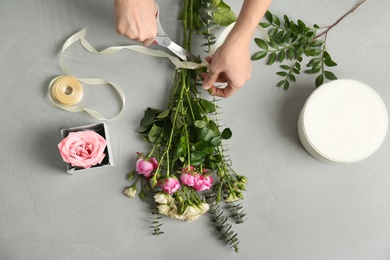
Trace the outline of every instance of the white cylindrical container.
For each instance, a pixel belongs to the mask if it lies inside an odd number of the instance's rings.
[[[298,131],[299,137],[304,147],[312,156],[321,161],[331,163],[350,163],[362,160],[374,153],[380,146],[386,136],[388,125],[388,114],[384,103],[378,94],[369,86],[359,81],[347,79],[341,79],[332,81],[321,86],[310,95],[301,112],[298,121]]]

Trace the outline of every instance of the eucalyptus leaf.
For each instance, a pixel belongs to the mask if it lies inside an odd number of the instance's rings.
[[[231,132],[230,128],[226,128],[222,131],[221,136],[222,138],[226,140],[231,138],[232,136],[232,130]]]

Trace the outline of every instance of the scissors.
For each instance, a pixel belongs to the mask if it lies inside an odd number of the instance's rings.
[[[199,60],[199,58],[171,40],[169,36],[165,33],[161,25],[159,17],[159,8],[157,4],[157,16],[156,14],[157,21],[157,33],[156,37],[153,42],[153,43],[166,48],[168,49],[181,59],[185,61],[187,60],[187,56],[195,60]]]

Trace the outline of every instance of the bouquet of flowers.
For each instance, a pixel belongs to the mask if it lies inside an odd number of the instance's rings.
[[[232,135],[231,130],[220,123],[217,100],[209,95],[202,95],[198,90],[202,70],[176,69],[170,100],[166,108],[162,109],[147,108],[141,121],[139,133],[143,135],[144,140],[150,144],[150,150],[146,153],[138,153],[135,159],[136,163],[135,168],[128,176],[131,185],[123,192],[130,197],[134,197],[138,194],[141,199],[153,198],[154,210],[151,218],[153,234],[158,235],[164,233],[161,228],[161,214],[175,219],[187,221],[194,221],[207,212],[212,213],[212,219],[219,234],[237,251],[239,242],[236,234],[224,213],[225,209],[237,224],[244,222],[245,214],[239,201],[243,198],[243,192],[248,181],[246,177],[238,174],[233,170],[224,141],[230,139]],[[211,30],[219,25],[228,25],[226,17],[230,17],[229,21],[234,21],[236,17],[227,4],[222,1],[194,0],[184,0],[184,7],[181,17],[184,29],[184,48],[189,50],[192,37],[195,33],[202,34],[207,41],[205,45],[209,47],[216,42]]]

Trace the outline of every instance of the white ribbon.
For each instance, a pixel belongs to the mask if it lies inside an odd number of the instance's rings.
[[[72,112],[86,112],[98,120],[103,120],[112,121],[118,119],[123,114],[125,105],[125,95],[121,87],[114,83],[98,78],[81,78],[79,79],[74,76],[66,66],[63,59],[63,55],[67,48],[76,42],[79,41],[84,48],[91,53],[98,54],[112,54],[118,51],[125,49],[134,51],[156,57],[167,58],[175,65],[175,69],[197,69],[208,66],[207,62],[198,63],[187,61],[182,61],[175,56],[169,54],[161,50],[153,50],[139,45],[115,46],[107,48],[101,51],[97,51],[85,38],[86,33],[86,29],[83,29],[67,39],[62,48],[60,55],[60,66],[65,74],[74,78],[83,83],[91,85],[111,85],[119,95],[121,99],[122,106],[119,112],[111,118],[106,118],[98,112],[79,105],[65,106],[55,101],[50,93],[54,83],[57,78],[53,79],[49,85],[49,89],[48,93],[49,99],[52,105],[64,110]],[[222,32],[215,45],[213,45],[209,55],[212,55],[218,47],[222,45],[235,23],[232,23]]]

